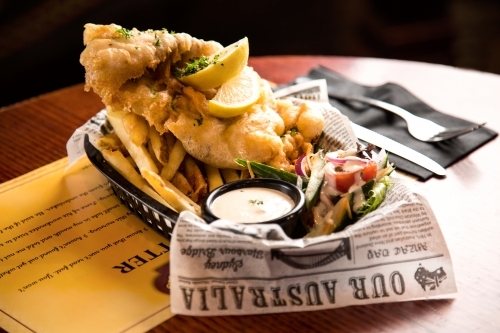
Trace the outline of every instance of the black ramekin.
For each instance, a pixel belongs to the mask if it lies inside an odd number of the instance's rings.
[[[221,186],[210,192],[208,196],[202,205],[202,216],[206,222],[210,223],[220,218],[212,212],[211,207],[212,203],[220,196],[228,192],[239,189],[257,187],[273,189],[286,194],[294,201],[295,207],[289,212],[278,218],[261,222],[256,222],[252,224],[278,224],[289,237],[294,239],[301,238],[306,234],[306,230],[304,226],[306,210],[305,199],[304,193],[296,186],[283,180],[263,178],[252,178],[234,181]]]

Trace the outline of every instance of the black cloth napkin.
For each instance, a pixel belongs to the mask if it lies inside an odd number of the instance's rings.
[[[408,133],[406,123],[402,118],[390,112],[371,106],[355,102],[342,101],[330,98],[331,105],[337,108],[353,122],[392,139],[417,151],[427,156],[446,168],[489,141],[499,134],[485,127],[456,138],[440,142],[432,143],[423,142],[414,138]],[[459,127],[472,124],[471,122],[442,113],[433,109],[417,98],[400,85],[389,83],[378,86],[364,86],[351,81],[340,75],[322,66],[313,69],[305,76],[311,79],[326,79],[328,86],[334,86],[339,92],[347,92],[385,101],[403,108],[416,115],[426,118],[446,127]],[[394,163],[396,169],[416,176],[422,180],[426,180],[435,175],[430,171],[394,154],[390,155],[390,161]]]

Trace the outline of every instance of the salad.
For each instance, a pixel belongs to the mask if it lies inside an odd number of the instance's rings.
[[[374,145],[363,146],[359,144],[357,149],[340,150],[326,153],[321,149],[313,153],[300,155],[295,164],[295,172],[289,172],[256,162],[236,158],[236,163],[248,168],[250,172],[260,177],[281,179],[295,184],[304,191],[306,199],[308,237],[326,235],[343,230],[377,208],[384,201],[386,194],[392,183],[390,176],[394,169],[393,163],[389,163],[388,153],[383,149],[376,153]]]

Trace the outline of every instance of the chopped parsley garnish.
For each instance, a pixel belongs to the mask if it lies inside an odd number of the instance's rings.
[[[193,59],[189,60],[192,62],[187,63],[185,68],[183,69],[176,67],[174,73],[175,77],[180,78],[193,74],[207,67],[210,63],[207,56],[201,56],[201,57],[197,59]]]
[[[185,68],[181,69],[181,68],[176,67],[174,71],[174,76],[177,78],[182,78],[182,77],[197,73],[198,72],[212,64],[217,64],[218,62],[219,55],[217,54],[211,62],[208,57],[202,55],[202,56],[196,59],[190,59],[190,62],[186,64]]]
[[[249,202],[253,204],[262,205],[264,204],[262,200],[249,200]]]
[[[290,135],[293,135],[291,136],[298,134],[298,130],[296,128],[292,128],[290,131]]]
[[[129,30],[125,28],[119,28],[121,29],[117,29],[115,32],[119,33],[121,35],[126,39],[133,37],[133,35],[130,30]]]
[[[157,39],[156,44],[155,42],[154,46],[161,46],[161,42],[160,39]]]
[[[196,119],[197,123],[198,126],[202,125],[204,119],[202,118],[204,117],[199,117],[201,118]]]

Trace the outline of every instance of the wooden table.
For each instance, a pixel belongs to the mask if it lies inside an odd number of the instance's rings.
[[[232,317],[198,317],[176,316],[155,328],[150,332],[241,332],[248,331],[271,332],[309,331],[328,332],[337,331],[362,332],[491,332],[500,330],[500,205],[497,198],[500,187],[500,139],[497,138],[450,167],[446,178],[418,182],[417,186],[424,192],[436,214],[452,257],[458,289],[458,297],[453,300],[432,300],[350,307],[323,311]],[[421,63],[365,58],[296,56],[250,58],[250,63],[262,77],[278,83],[285,83],[321,64],[361,84],[378,85],[389,81],[400,84],[438,110],[476,122],[486,121],[489,128],[500,132],[500,76],[491,74]],[[66,156],[66,142],[75,129],[104,107],[97,96],[83,91],[83,85],[76,85],[0,109],[0,182],[6,181]]]

